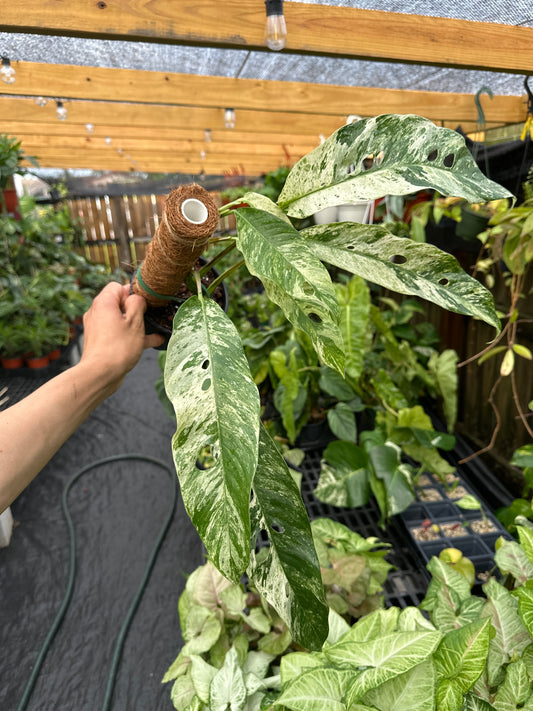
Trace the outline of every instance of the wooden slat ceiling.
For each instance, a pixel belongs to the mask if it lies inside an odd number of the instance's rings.
[[[382,113],[416,113],[443,125],[470,131],[475,128],[479,112],[472,94],[435,92],[231,78],[227,77],[16,61],[12,63],[17,73],[17,83],[0,86],[0,131],[21,138],[26,153],[37,156],[42,167],[220,174],[237,172],[256,175],[291,164],[346,121],[348,115],[370,116]],[[528,73],[533,65],[533,29],[529,28],[291,2],[284,5],[289,31],[288,51],[440,65]],[[263,0],[195,0],[154,0],[148,4],[124,0],[88,3],[84,0],[20,0],[3,6],[1,31],[6,31],[178,43],[193,43],[208,47],[262,48],[265,17]],[[488,127],[520,123],[527,117],[525,96],[480,96]],[[232,131],[222,126],[225,106],[236,110],[236,127]],[[55,115],[55,103],[60,98],[69,112],[66,122],[59,122]],[[41,96],[50,99],[45,107],[36,106],[34,98]],[[212,142],[204,142],[204,129],[210,129]],[[94,132],[88,135],[85,124],[94,124]]]

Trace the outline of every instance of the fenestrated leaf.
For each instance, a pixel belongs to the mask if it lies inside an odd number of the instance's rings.
[[[441,633],[437,631],[417,631],[413,632],[398,632],[384,636],[379,639],[360,643],[344,642],[345,638],[335,645],[324,650],[327,657],[334,663],[344,666],[354,667],[361,669],[361,673],[352,681],[346,697],[347,707],[360,700],[368,691],[377,687],[390,679],[403,674],[424,661],[434,652],[441,638]]]
[[[340,669],[327,669],[317,668],[304,673],[290,681],[277,701],[281,706],[285,706],[293,711],[342,711],[347,711],[347,707],[343,701],[348,685],[356,673],[352,670]]]
[[[362,701],[377,708],[398,711],[428,711],[434,708],[434,702],[436,682],[435,669],[430,660],[416,666],[406,673],[391,679],[378,687],[366,693]]]
[[[289,174],[277,203],[292,217],[306,217],[326,207],[361,200],[372,200],[388,195],[405,195],[427,188],[433,188],[443,195],[465,198],[469,202],[475,203],[513,196],[506,189],[485,177],[478,168],[462,137],[455,131],[435,126],[433,122],[419,116],[389,114],[361,120],[340,128],[321,145],[298,161]],[[372,167],[367,170],[369,156],[373,159]]]
[[[259,460],[253,483],[254,496],[250,508],[250,517],[252,524],[252,544],[262,529],[267,532],[270,543],[268,556],[258,558],[252,550],[248,572],[253,584],[286,623],[294,639],[307,649],[320,649],[328,633],[328,609],[325,603],[319,564],[314,546],[308,517],[298,488],[294,481],[284,460],[263,427],[260,434]]]
[[[490,624],[488,619],[476,621],[459,629],[448,632],[440,644],[433,657],[437,675],[437,708],[441,711],[459,711],[464,694],[471,689],[483,671],[489,650]]]
[[[204,543],[211,559],[226,577],[238,582],[248,563],[250,534],[249,503],[251,484],[257,462],[260,402],[236,328],[223,311],[213,300],[195,296],[181,306],[174,320],[173,333],[169,343],[165,368],[165,388],[176,412],[177,429],[172,441],[172,450],[185,507]],[[196,464],[199,454],[206,447],[210,447],[214,462],[211,468],[200,470]]]
[[[398,293],[414,295],[432,302],[448,310],[482,319],[499,330],[500,323],[494,308],[493,296],[483,285],[464,271],[454,257],[432,245],[416,243],[411,240],[394,236],[386,228],[379,225],[361,225],[354,223],[337,223],[332,225],[318,225],[302,230],[301,234],[313,254],[320,260],[343,269]]]
[[[344,373],[344,356],[342,336],[339,327],[339,309],[332,282],[326,269],[314,255],[298,231],[282,220],[272,215],[253,208],[244,208],[236,212],[237,226],[237,246],[242,253],[249,271],[261,279],[268,297],[281,308],[287,318],[294,326],[307,334],[323,363]]]

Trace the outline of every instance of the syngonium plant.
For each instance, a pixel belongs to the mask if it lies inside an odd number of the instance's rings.
[[[500,329],[491,293],[462,270],[456,259],[432,246],[392,236],[385,227],[347,222],[314,226],[298,231],[292,221],[310,216],[325,207],[358,200],[372,200],[389,194],[404,195],[428,188],[476,202],[513,196],[505,189],[482,175],[459,135],[416,116],[383,115],[344,126],[292,168],[276,204],[263,195],[251,193],[221,208],[221,215],[236,213],[237,234],[223,239],[225,255],[228,241],[240,252],[249,272],[261,281],[269,298],[277,304],[294,327],[308,335],[322,363],[345,374],[345,337],[339,323],[339,304],[326,264],[337,267],[395,291],[428,299],[444,308],[480,319]],[[288,624],[294,639],[309,649],[319,649],[328,633],[328,614],[307,515],[297,486],[276,447],[260,423],[260,400],[235,326],[213,299],[203,297],[200,289],[181,306],[175,317],[165,365],[165,388],[175,410],[178,426],[171,445],[185,506],[214,564],[228,579],[237,582],[245,570],[256,588]],[[262,531],[270,540],[270,555],[259,560],[254,549]],[[197,457],[208,448],[213,459],[211,468],[197,468]]]

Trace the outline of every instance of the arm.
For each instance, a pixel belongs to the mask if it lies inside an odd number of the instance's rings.
[[[82,357],[78,364],[55,377],[23,400],[0,413],[0,512],[4,510],[32,480],[61,446],[98,404],[118,389],[128,371],[134,367],[145,348],[160,345],[163,337],[156,335],[145,336],[143,319],[146,303],[142,297],[129,294],[129,287],[111,283],[97,296],[84,318],[84,345]]]

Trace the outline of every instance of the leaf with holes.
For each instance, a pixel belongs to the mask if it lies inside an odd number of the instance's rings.
[[[248,563],[250,534],[249,503],[252,479],[257,465],[260,405],[258,392],[250,373],[237,330],[223,311],[213,300],[195,296],[181,306],[174,320],[173,333],[169,343],[165,368],[165,388],[176,412],[177,429],[172,441],[173,455],[185,506],[207,549],[210,559],[227,578],[238,582]],[[197,467],[197,458],[206,447],[210,449],[213,459],[212,466],[203,470]]]
[[[306,217],[324,208],[358,200],[373,200],[388,195],[406,195],[424,189],[435,189],[444,196],[462,197],[473,204],[501,198],[512,197],[511,193],[482,174],[460,135],[455,131],[435,126],[433,122],[419,116],[390,114],[362,120],[341,127],[321,145],[298,161],[289,174],[277,203],[289,216],[299,218]]]
[[[343,342],[339,327],[339,308],[332,282],[326,269],[313,254],[306,243],[292,226],[272,215],[253,208],[244,208],[236,212],[238,234],[237,246],[242,253],[249,271],[261,279],[268,297],[281,308],[289,321],[308,335],[323,363],[344,373],[344,357]]]
[[[495,311],[492,294],[475,279],[466,274],[454,257],[429,244],[420,244],[407,239],[393,236],[384,227],[377,225],[360,225],[353,223],[339,223],[332,225],[319,225],[302,230],[301,234],[316,258],[350,272],[396,292],[421,297],[451,311],[480,318],[499,330],[500,324]]]
[[[252,524],[252,544],[256,541],[261,531],[266,531],[270,542],[268,556],[259,556],[252,550],[249,572],[253,585],[287,624],[294,639],[307,649],[320,649],[328,633],[328,609],[325,602],[319,564],[314,545],[308,518],[299,490],[292,477],[285,462],[265,429],[261,428],[259,448],[259,461],[253,482],[253,498],[250,508],[250,517]]]

